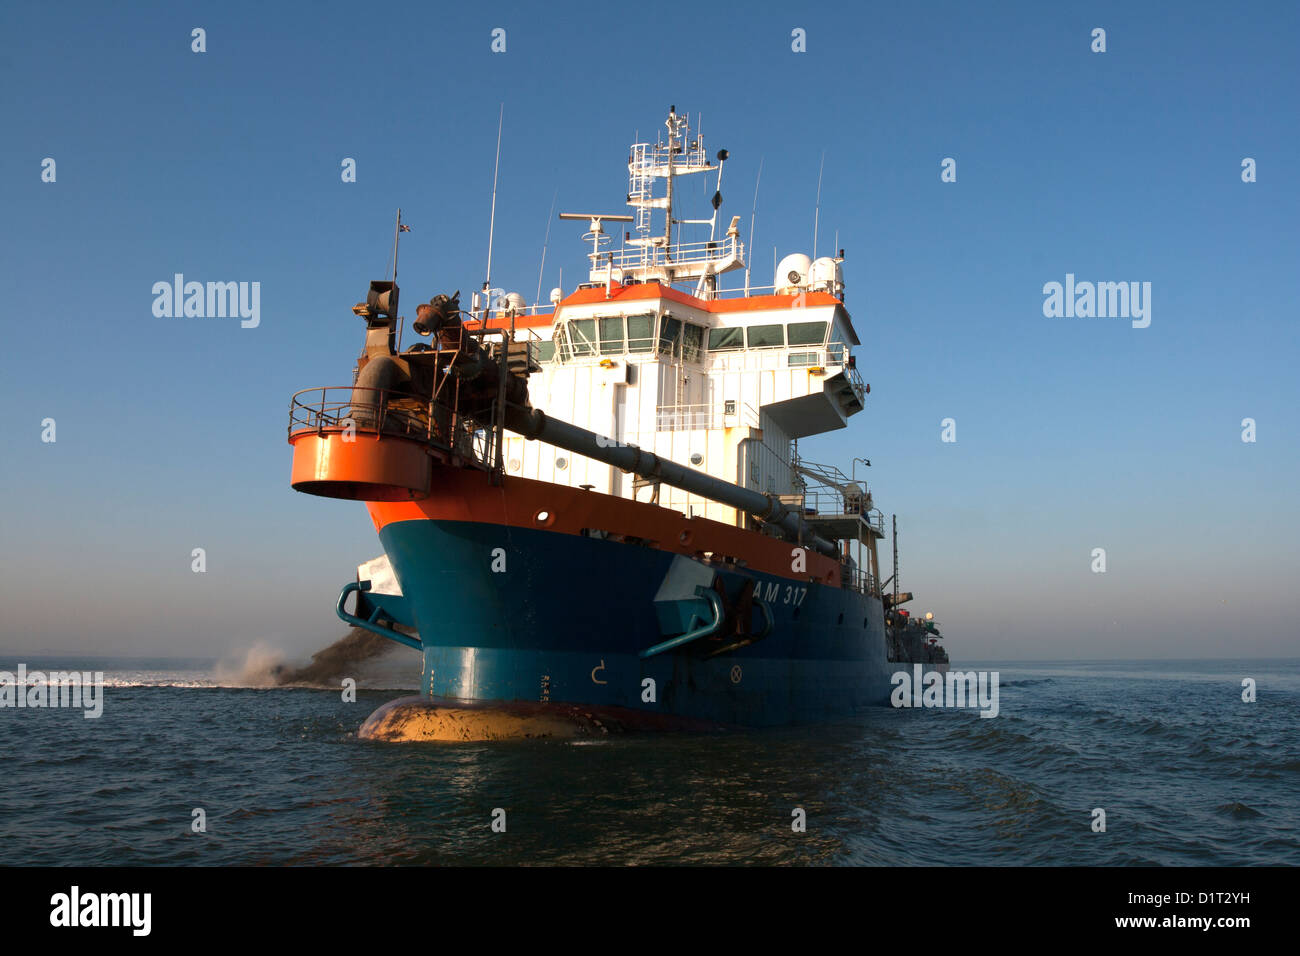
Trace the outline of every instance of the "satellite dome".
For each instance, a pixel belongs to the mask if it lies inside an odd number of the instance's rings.
[[[782,259],[777,267],[774,282],[774,287],[778,294],[794,294],[807,286],[812,260],[805,254],[791,254]]]
[[[830,257],[822,257],[812,262],[809,274],[809,285],[812,290],[828,292],[838,297],[843,292],[843,279],[841,263]]]

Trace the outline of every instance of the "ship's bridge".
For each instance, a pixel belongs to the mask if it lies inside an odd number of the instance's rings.
[[[860,342],[841,300],[826,292],[797,292],[705,300],[657,283],[582,289],[563,300],[552,319],[551,340],[540,348],[539,359],[563,366],[597,365],[609,371],[652,362],[681,368],[680,385],[659,397],[660,420],[691,421],[710,428],[715,403],[724,413],[728,403],[745,402],[764,411],[792,439],[845,427],[848,417],[863,408],[867,388],[860,378],[852,349]]]
[[[862,410],[868,390],[856,367],[857,334],[840,297],[827,290],[769,289],[753,295],[700,297],[658,282],[591,284],[557,300],[547,328],[534,325],[536,372],[529,383],[533,405],[622,444],[633,444],[744,487],[775,494],[795,494],[799,484],[792,467],[794,439],[846,427],[848,417]],[[505,458],[508,473],[594,489],[625,497],[662,495],[661,502],[684,512],[734,523],[746,520],[732,509],[670,488],[652,489],[611,467],[509,436]]]

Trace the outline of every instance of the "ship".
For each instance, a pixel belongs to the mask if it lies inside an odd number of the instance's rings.
[[[892,578],[882,583],[879,552],[886,524],[865,479],[866,457],[841,468],[804,459],[798,440],[848,427],[871,394],[857,367],[858,334],[845,304],[844,255],[789,254],[776,265],[771,285],[753,286],[738,215],[721,229],[721,184],[728,151],[708,155],[701,134],[673,107],[655,141],[635,143],[628,155],[628,214],[560,213],[559,220],[585,222],[586,280],[535,305],[487,281],[462,305],[459,289],[422,301],[408,330],[399,309],[396,247],[404,230],[398,210],[391,278],[375,281],[352,311],[364,324],[364,342],[350,384],[300,390],[290,402],[291,485],[298,492],[365,503],[384,553],[360,565],[337,599],[340,619],[420,652],[420,696],[400,703],[434,713],[501,713],[525,722],[568,714],[586,726],[766,726],[840,719],[889,702],[891,675],[916,663],[947,669],[937,630],[919,632],[902,607],[912,594],[898,591],[896,525]],[[693,175],[715,181],[710,215],[679,219],[679,180]]]

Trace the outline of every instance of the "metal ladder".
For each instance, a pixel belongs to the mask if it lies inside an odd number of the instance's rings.
[[[652,226],[653,174],[654,163],[652,151],[654,147],[647,143],[634,144],[629,173],[629,203],[637,207],[635,227],[640,239],[650,239]],[[647,243],[641,246],[641,266],[646,267],[651,264],[652,246]]]

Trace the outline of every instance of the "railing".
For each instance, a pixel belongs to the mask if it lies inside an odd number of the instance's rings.
[[[389,390],[365,387],[334,386],[301,390],[291,398],[289,436],[304,431],[342,430],[351,427],[354,431],[395,435],[430,440],[438,436],[439,409],[443,418],[449,418],[450,411],[432,402]],[[369,400],[357,401],[357,396]]]
[[[867,594],[875,595],[879,593],[878,583],[874,575],[861,568],[851,568],[841,564],[841,586]]]
[[[449,406],[396,391],[365,387],[333,386],[301,390],[291,398],[288,438],[307,432],[325,433],[351,430],[357,434],[385,435],[423,441],[483,462],[492,462],[494,454],[492,431],[478,426],[479,422],[469,416],[459,415]],[[366,400],[357,401],[357,395]]]
[[[718,256],[724,245],[730,248],[730,239],[713,243],[717,246],[713,256],[699,259],[652,259],[642,263],[641,247],[625,247],[616,254],[612,266],[627,272],[635,269],[693,265],[731,256]],[[710,290],[708,298],[725,299],[777,294],[778,289],[789,289],[788,285],[752,285]],[[465,310],[469,321],[481,322],[486,318],[508,322],[508,314],[498,297],[486,302],[480,299]],[[528,317],[553,313],[555,306],[548,301],[519,307],[516,311],[517,317]],[[611,252],[603,250],[599,255],[599,262],[595,269],[601,275],[609,265]],[[684,249],[689,257],[694,247],[710,245],[706,242],[680,244],[673,249]],[[819,288],[802,290],[806,292],[822,292],[835,295],[827,282]],[[743,260],[743,243],[739,243],[735,255]],[[696,281],[692,277],[673,284],[692,285]],[[602,285],[603,281],[589,279],[584,285]]]
[[[846,366],[843,371],[847,376],[851,385],[858,397],[859,401],[863,400],[865,396],[865,385],[856,367]]]
[[[606,250],[594,254],[593,272],[603,272],[608,266],[616,270],[630,271],[640,269],[673,268],[698,265],[733,259],[743,263],[744,245],[737,237],[732,236],[719,240],[685,243],[679,242],[669,246],[656,245],[652,240],[648,244],[626,245],[617,250]]]
[[[728,401],[723,403],[661,406],[656,410],[656,431],[676,431],[736,427],[759,428],[760,424],[759,414],[752,404]]]
[[[507,302],[505,289],[496,288],[485,291],[474,291],[471,295],[470,306],[462,311],[467,322],[481,323],[489,319],[499,320],[508,325],[512,308]],[[549,301],[513,307],[515,317],[525,317],[553,311],[554,306]]]
[[[857,517],[864,526],[864,530],[869,529],[884,535],[883,514],[877,509],[863,510],[862,501],[847,497],[840,492],[828,491],[810,491],[799,494],[778,496],[781,503],[796,510],[802,510],[803,517]]]
[[[842,343],[834,342],[828,345],[811,347],[789,346],[768,348],[725,350],[714,349],[706,352],[706,359],[712,363],[715,369],[725,371],[773,370],[798,367],[821,368],[844,368],[852,381],[857,374],[856,369],[848,370],[849,348]]]

